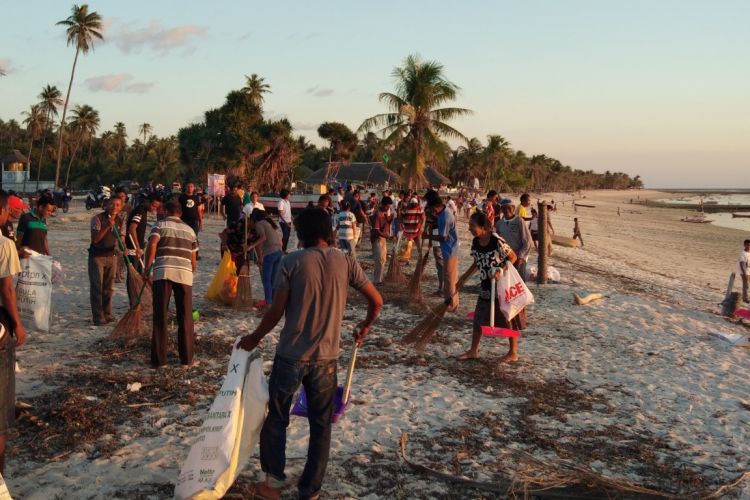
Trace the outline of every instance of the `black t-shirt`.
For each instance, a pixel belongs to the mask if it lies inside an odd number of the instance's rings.
[[[237,195],[229,194],[222,199],[222,204],[225,208],[225,212],[227,217],[227,227],[233,226],[241,217],[243,206],[242,199]]]
[[[132,210],[128,223],[128,234],[130,224],[137,224],[136,230],[137,240],[142,249],[145,244],[145,236],[147,225],[148,204],[143,203]],[[134,249],[134,247],[128,236],[125,236],[127,248]]]
[[[491,285],[491,280],[498,268],[504,264],[510,253],[511,249],[504,239],[496,234],[492,234],[487,246],[482,246],[479,237],[474,237],[472,241],[471,254],[475,259],[481,282],[481,288],[486,294],[480,293],[480,296],[487,295],[482,298],[489,298],[489,293]]]
[[[46,222],[38,217],[32,212],[28,212],[21,215],[16,232],[22,233],[20,244],[42,254],[46,254],[45,245],[47,234],[47,227]]]
[[[199,222],[199,207],[201,200],[199,194],[195,193],[190,195],[184,193],[179,196],[179,201],[182,207],[182,214],[181,219],[188,225]]]

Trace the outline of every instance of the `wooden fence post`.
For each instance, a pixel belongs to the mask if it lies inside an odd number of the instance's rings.
[[[546,201],[543,200],[538,203],[538,259],[537,284],[547,284],[547,257],[548,241],[547,212],[547,206]]]

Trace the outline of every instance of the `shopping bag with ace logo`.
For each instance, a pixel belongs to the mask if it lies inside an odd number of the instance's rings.
[[[517,271],[512,265],[508,265],[506,269],[502,274],[497,286],[497,293],[501,311],[509,322],[515,316],[528,305],[534,303],[534,297]]]

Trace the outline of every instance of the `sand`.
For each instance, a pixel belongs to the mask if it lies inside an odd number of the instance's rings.
[[[550,263],[561,272],[561,283],[531,287],[537,302],[529,311],[530,326],[520,344],[521,361],[511,366],[496,363],[507,350],[506,340],[483,339],[480,360],[460,363],[453,358],[469,347],[470,323],[464,318],[474,305],[477,281],[472,278],[457,313],[447,316],[432,343],[421,353],[399,342],[425,311],[389,302],[361,352],[353,389],[353,405],[334,428],[330,466],[324,486],[324,498],[480,498],[483,493],[411,471],[398,457],[401,432],[410,434],[408,449],[411,459],[448,473],[492,484],[530,472],[516,455],[520,449],[551,465],[563,459],[612,479],[620,479],[680,495],[711,491],[750,469],[750,350],[720,342],[711,332],[749,334],[748,328],[718,316],[718,305],[746,233],[737,230],[678,221],[687,211],[631,205],[628,200],[669,197],[662,192],[587,192],[584,202],[597,207],[574,210],[563,194],[545,194],[559,203],[552,222],[558,233],[572,237],[573,217],[578,216],[586,247],[579,249],[555,247]],[[27,344],[19,350],[18,399],[32,405],[9,444],[6,477],[11,494],[19,498],[171,498],[174,480],[223,377],[233,338],[252,329],[257,318],[206,302],[202,298],[218,262],[219,218],[207,218],[193,298],[203,317],[197,324],[199,366],[181,370],[173,353],[169,369],[154,371],[148,368],[148,338],[129,348],[103,340],[111,329],[91,325],[86,274],[87,212],[76,208],[50,223],[50,249],[66,270],[66,281],[55,290],[52,333],[30,332]],[[288,498],[294,498],[306,451],[307,423],[293,416],[288,437]],[[257,452],[228,496],[240,499],[242,486],[259,477]],[[364,316],[363,301],[352,296],[342,326],[346,333]],[[607,298],[584,306],[573,306],[573,295],[602,292]],[[469,266],[469,237],[463,217],[461,270]],[[116,314],[125,313],[127,301],[124,284],[117,285]],[[264,340],[265,367],[270,370],[276,333]],[[426,271],[425,293],[435,289],[433,264]],[[747,481],[729,495],[750,497]],[[262,296],[256,268],[252,270],[255,297]],[[141,382],[142,390],[130,393],[127,384]],[[351,341],[345,332],[342,353],[347,353]],[[363,259],[369,259],[369,242],[364,242]],[[342,354],[340,379],[348,359]],[[62,409],[84,408],[78,415]]]

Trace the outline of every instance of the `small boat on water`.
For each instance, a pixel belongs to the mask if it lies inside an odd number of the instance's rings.
[[[705,217],[685,217],[680,220],[684,222],[697,223],[710,223],[714,221],[710,219],[706,219]]]
[[[734,212],[736,213],[732,213],[732,217],[735,218],[750,218],[750,213],[744,213]]]

